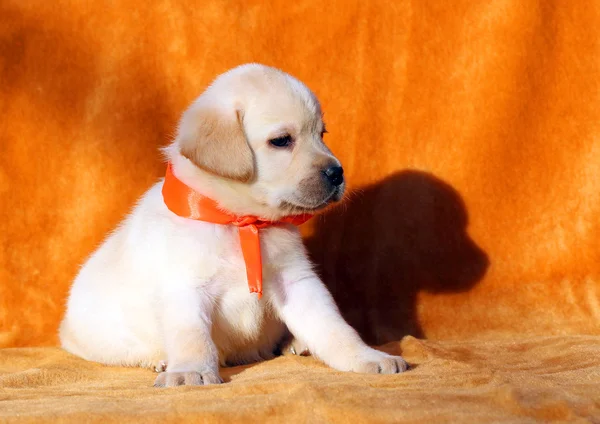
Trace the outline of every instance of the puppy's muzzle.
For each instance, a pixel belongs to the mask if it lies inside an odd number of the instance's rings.
[[[333,187],[337,187],[341,185],[344,181],[343,172],[343,168],[340,166],[331,166],[322,171],[326,179]]]

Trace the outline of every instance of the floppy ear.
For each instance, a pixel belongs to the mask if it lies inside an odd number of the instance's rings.
[[[206,107],[188,110],[182,122],[180,130],[180,150],[182,154],[200,168],[208,172],[224,177],[247,183],[254,175],[254,166],[253,155],[243,130],[240,110],[234,110],[226,112]]]

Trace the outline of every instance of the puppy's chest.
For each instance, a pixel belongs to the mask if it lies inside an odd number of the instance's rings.
[[[235,227],[223,226],[217,235],[214,246],[203,246],[212,258],[212,264],[211,268],[213,272],[209,279],[211,285],[220,287],[221,291],[243,288],[248,291],[246,265],[238,229]],[[287,229],[275,227],[273,228],[259,229],[260,250],[262,261],[263,286],[266,288],[278,283],[282,269],[288,261],[290,252],[286,248]],[[202,261],[201,268],[207,261]]]
[[[227,232],[227,248],[221,251],[219,268],[214,277],[210,280],[208,289],[214,294],[217,302],[217,312],[214,323],[218,329],[213,336],[221,333],[230,335],[235,334],[242,336],[243,341],[257,340],[261,334],[261,329],[270,318],[270,309],[265,301],[259,301],[257,294],[249,292],[246,268],[238,231],[234,228]],[[269,229],[259,231],[262,261],[263,283],[263,294],[267,297],[281,282],[281,264],[285,263],[286,252],[281,249],[281,235],[285,238],[285,234]],[[218,345],[227,344],[216,340]]]

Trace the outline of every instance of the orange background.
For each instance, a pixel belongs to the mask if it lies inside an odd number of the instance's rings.
[[[600,37],[600,5],[593,1],[339,1],[261,2],[257,1],[149,2],[122,1],[112,6],[98,2],[3,1],[0,5],[0,341],[0,347],[57,344],[56,329],[63,312],[65,296],[79,265],[126,214],[138,197],[165,172],[157,148],[169,142],[181,112],[215,76],[241,63],[256,61],[281,68],[305,82],[321,99],[329,132],[325,140],[342,161],[353,193],[349,202],[303,227],[311,253],[346,317],[371,344],[397,340],[407,334],[438,339],[488,338],[528,334],[600,334]]]

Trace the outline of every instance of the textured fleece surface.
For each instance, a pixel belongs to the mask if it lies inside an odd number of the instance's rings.
[[[328,128],[327,142],[342,161],[353,193],[346,205],[305,225],[304,234],[321,272],[350,322],[373,344],[397,340],[407,334],[438,339],[534,334],[600,333],[600,37],[600,4],[592,1],[472,1],[320,2],[170,1],[139,3],[4,1],[0,5],[0,111],[0,197],[0,346],[50,345],[56,343],[55,333],[69,285],[79,266],[165,169],[156,148],[169,142],[181,113],[215,76],[238,64],[255,61],[282,68],[305,82],[321,99]]]
[[[55,348],[17,348],[0,350],[0,422],[75,422],[122,423],[132,420],[151,423],[191,421],[198,422],[323,423],[402,422],[495,423],[600,422],[600,336],[566,336],[540,337],[510,341],[440,342],[422,341],[408,336],[401,342],[387,344],[383,350],[397,353],[401,350],[414,369],[403,374],[383,376],[336,372],[309,357],[284,357],[251,366],[230,368],[222,371],[226,384],[215,386],[160,389],[151,387],[155,374],[149,370],[114,368],[84,361]]]

